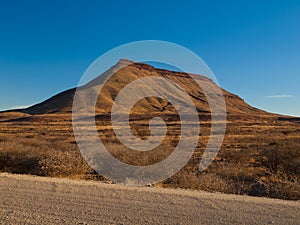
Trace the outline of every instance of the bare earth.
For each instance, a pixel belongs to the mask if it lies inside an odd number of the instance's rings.
[[[300,224],[300,202],[232,195],[228,195],[217,193],[209,193],[198,191],[165,189],[150,187],[127,187],[114,184],[108,184],[92,181],[84,181],[30,176],[26,175],[12,175],[4,173],[0,175],[0,224]]]

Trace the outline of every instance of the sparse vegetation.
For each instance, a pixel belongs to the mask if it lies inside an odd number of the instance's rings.
[[[189,163],[178,173],[156,186],[179,188],[185,188],[217,192],[258,196],[296,200],[300,200],[300,175],[299,170],[300,148],[299,143],[300,134],[296,133],[291,136],[284,134],[278,130],[295,129],[300,125],[295,123],[283,122],[274,122],[273,126],[265,126],[271,122],[269,121],[254,124],[249,122],[247,126],[245,120],[240,127],[240,123],[229,123],[223,146],[216,159],[207,170],[201,172],[197,171],[199,160],[206,144],[210,126],[203,124],[198,147]],[[51,119],[47,118],[47,123],[42,123],[38,121],[28,123],[24,122],[0,122],[0,172],[19,173],[56,177],[66,177],[78,179],[106,180],[94,172],[83,159],[76,145],[71,129],[71,125],[66,118],[62,119]],[[125,148],[114,138],[110,125],[103,122],[99,126],[99,134],[112,154],[120,160],[127,163],[137,165],[150,165],[167,157],[173,150],[179,138],[174,124],[168,132],[170,137],[163,142],[164,145],[149,154],[145,153],[138,154]],[[147,131],[139,130],[145,128],[140,121],[132,122],[133,127],[137,124],[136,129],[140,136],[147,135]]]

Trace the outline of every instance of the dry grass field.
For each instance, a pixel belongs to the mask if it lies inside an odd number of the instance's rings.
[[[226,193],[296,200],[300,200],[300,122],[296,119],[267,113],[251,107],[238,97],[224,90],[228,118],[225,138],[221,149],[214,161],[206,171],[198,172],[198,166],[210,133],[210,121],[202,93],[196,93],[194,84],[187,85],[187,78],[179,75],[174,72],[159,70],[138,64],[130,67],[118,75],[119,83],[127,83],[143,74],[167,76],[183,86],[192,95],[196,96],[195,100],[199,113],[201,132],[196,150],[187,165],[171,178],[154,185],[162,187],[184,188]],[[70,108],[72,92],[68,91],[30,109],[0,113],[0,172],[30,174],[54,177],[65,177],[78,179],[106,180],[91,169],[82,157],[78,149],[73,135]],[[99,111],[97,118],[97,126],[99,137],[105,144],[113,156],[124,162],[135,165],[150,165],[167,157],[174,149],[180,137],[180,127],[178,117],[173,113],[171,108],[159,114],[166,122],[168,126],[168,135],[163,141],[161,146],[150,152],[136,152],[125,148],[116,138],[111,126],[108,111],[114,97],[111,93],[117,93],[117,91],[102,94],[108,96],[104,111]],[[142,107],[134,109],[131,119],[131,128],[135,135],[145,139],[149,136],[148,122],[152,115],[135,114],[144,111],[146,102],[141,102]],[[166,103],[150,99],[151,105],[156,104],[155,110]],[[114,88],[122,89],[115,84]],[[87,87],[93,86],[91,82]],[[128,76],[135,73],[134,77]],[[111,80],[113,84],[117,80]]]
[[[189,163],[178,173],[157,186],[187,188],[218,192],[270,197],[288,199],[300,199],[300,125],[294,122],[279,121],[274,118],[265,118],[263,122],[230,120],[227,125],[227,131],[223,145],[217,157],[208,169],[202,172],[197,171],[200,158],[208,138],[209,128],[205,128],[205,121],[202,125],[202,134],[199,139],[198,147]],[[90,168],[82,157],[78,149],[73,136],[71,123],[65,115],[45,115],[43,116],[32,116],[26,119],[4,121],[0,122],[0,168],[1,172],[28,174],[55,177],[66,177],[80,179],[87,179],[106,180]],[[146,153],[137,153],[124,148],[111,134],[111,126],[102,125],[99,131],[99,135],[112,154],[120,160],[129,164],[142,165],[152,164],[168,156],[176,145],[178,137],[169,137],[164,142],[164,146],[157,149],[152,154]],[[141,122],[137,121],[133,126],[137,126]]]

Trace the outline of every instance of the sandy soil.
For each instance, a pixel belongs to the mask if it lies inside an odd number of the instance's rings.
[[[198,191],[162,189],[151,187],[127,187],[114,184],[108,184],[92,181],[83,181],[22,175],[14,175],[3,173],[0,177],[0,224],[300,224],[300,202],[242,196],[228,195],[217,193],[209,193]]]

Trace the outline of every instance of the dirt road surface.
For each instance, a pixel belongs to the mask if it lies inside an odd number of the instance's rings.
[[[230,195],[197,191],[164,189],[149,187],[127,187],[114,184],[108,184],[92,181],[83,181],[64,179],[50,178],[21,175],[0,174],[0,224],[300,224],[300,201],[287,201],[263,198]]]

